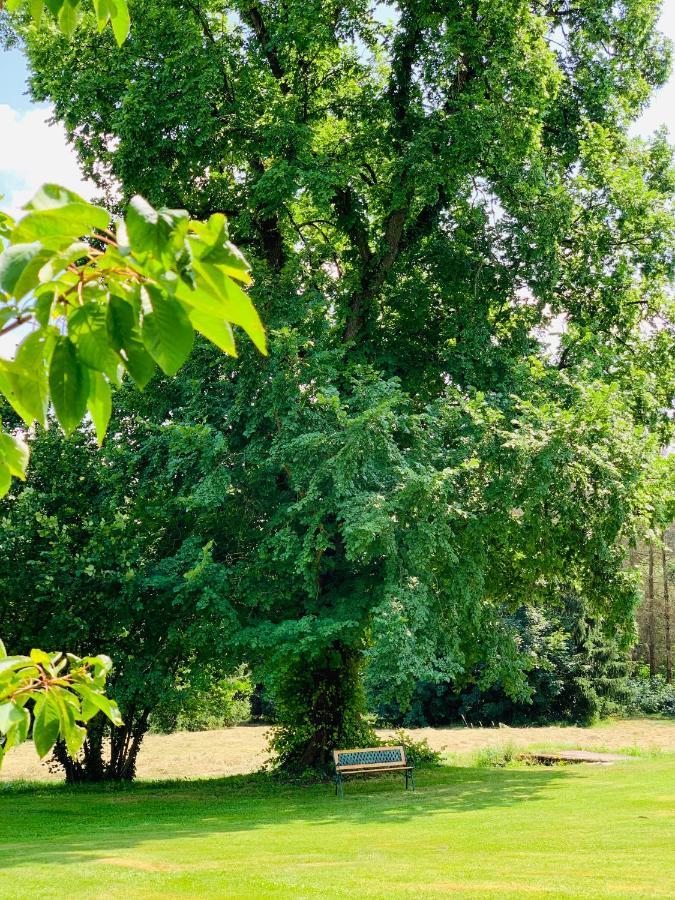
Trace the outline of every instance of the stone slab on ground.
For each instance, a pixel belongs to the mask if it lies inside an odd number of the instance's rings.
[[[605,753],[581,750],[566,750],[564,751],[558,751],[544,752],[532,751],[522,754],[520,758],[525,758],[544,763],[553,763],[562,762],[581,763],[610,764],[621,761],[630,760],[636,758],[622,754]]]

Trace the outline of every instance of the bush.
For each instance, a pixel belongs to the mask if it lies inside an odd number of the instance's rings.
[[[628,680],[626,705],[627,711],[633,714],[658,714],[675,717],[675,686],[667,683],[662,675],[650,677],[648,667],[641,667],[636,676]]]
[[[249,720],[251,716],[251,696],[253,692],[253,686],[250,675],[245,667],[240,667],[232,675],[214,680],[210,686],[200,687],[178,687],[172,697],[163,703],[153,712],[151,720],[151,731],[165,733],[177,731],[203,731],[232,726]]]
[[[416,741],[402,729],[396,731],[396,743],[403,746],[405,749],[407,761],[418,768],[436,765],[440,765],[441,757],[440,752],[432,749],[429,745],[426,739]],[[387,740],[382,744],[390,745],[391,741]]]
[[[500,747],[489,747],[477,751],[474,757],[474,766],[478,768],[483,768],[506,767],[517,759],[517,751],[513,744],[509,743]]]

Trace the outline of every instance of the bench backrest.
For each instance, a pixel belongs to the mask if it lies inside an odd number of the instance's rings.
[[[348,770],[354,768],[367,768],[389,767],[393,765],[406,765],[406,758],[404,746],[367,748],[336,750],[333,753],[336,770]]]

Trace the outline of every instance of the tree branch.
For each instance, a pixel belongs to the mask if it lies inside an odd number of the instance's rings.
[[[286,80],[286,74],[281,64],[258,6],[254,2],[243,14],[252,29],[268,62],[271,72],[278,82],[282,95],[287,96],[290,90]]]

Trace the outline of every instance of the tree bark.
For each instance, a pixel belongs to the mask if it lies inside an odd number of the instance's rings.
[[[664,615],[665,641],[665,652],[666,680],[668,684],[672,684],[673,677],[672,668],[671,624],[670,615],[670,602],[668,578],[667,556],[666,533],[664,529],[662,537],[662,555],[663,593]]]
[[[654,677],[657,672],[656,647],[656,619],[654,581],[654,547],[651,540],[648,547],[648,565],[647,588],[648,614],[648,652],[650,676]]]
[[[116,728],[110,725],[101,717],[92,721],[88,728],[88,733],[81,752],[76,760],[70,757],[63,742],[59,740],[54,748],[50,767],[51,771],[62,770],[67,784],[90,783],[98,783],[106,781],[131,781],[135,778],[137,757],[144,737],[148,729],[149,710],[143,710],[140,716],[136,717],[132,712],[125,716],[125,724]],[[109,748],[105,739],[109,734],[110,740]],[[106,759],[106,749],[110,753]]]

